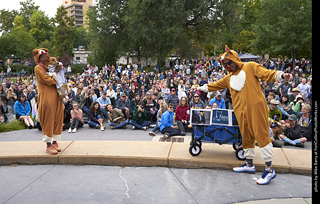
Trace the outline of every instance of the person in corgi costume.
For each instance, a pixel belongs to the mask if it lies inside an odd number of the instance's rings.
[[[231,51],[227,45],[225,47],[225,52],[219,56],[223,66],[229,73],[228,75],[216,82],[199,87],[196,89],[206,92],[211,92],[228,88],[231,94],[234,112],[238,121],[240,131],[242,135],[242,144],[244,151],[244,155],[246,158],[246,163],[242,166],[233,168],[234,171],[240,173],[255,173],[255,167],[253,164],[253,158],[255,155],[255,144],[256,140],[260,149],[261,155],[265,162],[265,170],[261,178],[256,181],[259,185],[267,184],[277,175],[271,166],[273,154],[273,148],[269,134],[268,123],[268,109],[266,100],[260,86],[259,79],[270,82],[280,81],[284,79],[292,80],[292,75],[281,71],[275,71],[269,70],[257,63],[253,62],[249,62],[245,63],[241,61],[237,53],[232,50]]]
[[[50,58],[50,56],[48,53],[48,49],[42,48],[38,49],[33,50],[34,59],[37,65],[34,70],[37,83],[38,99],[38,111],[40,123],[41,127],[42,127],[43,141],[47,143],[46,152],[53,155],[61,151],[57,141],[61,140],[62,129],[63,123],[63,103],[62,98],[60,98],[57,92],[56,81],[56,77],[48,75],[48,71],[45,66]],[[55,70],[60,71],[61,67]],[[56,73],[53,74],[56,76]]]

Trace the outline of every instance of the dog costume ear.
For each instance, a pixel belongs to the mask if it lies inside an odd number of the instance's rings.
[[[39,50],[37,49],[34,49],[33,52],[34,57],[36,55],[37,55]]]
[[[225,46],[225,50],[227,53],[231,53],[231,52],[228,46],[226,44]]]

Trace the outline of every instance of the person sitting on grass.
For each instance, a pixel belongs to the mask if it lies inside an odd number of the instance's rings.
[[[114,108],[113,107],[111,104],[108,104],[106,107],[107,112],[108,110],[108,114],[109,120],[110,120],[109,125],[111,129],[112,130],[116,128],[117,129],[122,128],[126,128],[126,126],[128,123],[127,119],[126,121],[124,115],[120,109]]]
[[[35,126],[34,125],[33,121],[30,116],[31,108],[31,107],[28,101],[26,101],[26,97],[22,92],[19,96],[17,101],[15,102],[14,107],[16,114],[16,119],[21,120],[23,120],[26,125],[27,125],[29,129],[31,129]]]
[[[82,115],[83,115],[82,111],[83,110],[79,109],[78,103],[75,101],[74,100],[72,104],[73,108],[70,113],[71,113],[71,117],[72,121],[71,126],[68,131],[68,133],[72,133],[71,132],[75,133],[79,127],[80,128],[83,127],[84,123]]]
[[[130,120],[129,122],[132,126],[133,131],[135,128],[139,129],[147,130],[147,127],[152,123],[149,121],[147,121],[147,112],[144,108],[144,102],[142,101],[141,100],[133,111],[133,120]]]
[[[297,121],[297,119],[295,115],[294,114],[290,115],[288,119],[289,121],[290,122],[285,124],[286,128],[283,135],[282,133],[279,137],[284,141],[284,145],[288,145],[287,144],[299,147],[304,147],[304,142],[308,141],[307,140],[307,138],[302,136],[301,127],[296,121]]]
[[[102,111],[101,111],[99,103],[96,101],[91,104],[89,112],[89,119],[88,123],[89,127],[98,128],[100,128],[101,131],[104,131],[104,127],[102,123],[103,123],[104,120],[102,115]]]
[[[173,113],[174,106],[171,102],[170,104],[169,102],[168,109],[162,116],[160,123],[160,130],[163,135],[164,133],[164,140],[171,136],[180,135],[181,133],[182,132],[178,129],[174,128],[173,123],[173,119],[174,111]]]

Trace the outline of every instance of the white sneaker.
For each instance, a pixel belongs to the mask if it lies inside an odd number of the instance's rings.
[[[137,128],[134,126],[132,126],[132,130],[135,130]]]
[[[248,173],[252,174],[256,173],[255,167],[253,164],[250,168],[247,164],[246,162],[245,164],[239,167],[234,167],[233,170],[234,172],[241,173]]]
[[[153,132],[149,132],[149,135],[154,136],[155,136],[157,135]]]
[[[100,129],[102,131],[104,131],[104,126],[101,126]]]
[[[143,125],[142,130],[146,130],[145,131],[148,129],[146,128],[148,127],[144,126]]]
[[[76,133],[77,129],[75,127],[72,132],[75,133]]]
[[[256,181],[257,184],[261,185],[265,185],[270,183],[270,181],[276,177],[276,174],[273,168],[268,169],[264,170],[264,171],[261,178]]]
[[[68,133],[71,133],[72,131],[71,127],[70,129],[69,127]]]

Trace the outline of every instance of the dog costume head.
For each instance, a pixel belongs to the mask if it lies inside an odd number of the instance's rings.
[[[40,60],[40,56],[44,54],[45,54],[45,55],[47,59],[47,62],[50,57],[49,52],[48,54],[48,49],[44,48],[39,48],[41,49],[34,49],[33,52],[34,59],[37,65],[38,64],[40,63],[41,66]],[[42,66],[44,66],[43,64]]]
[[[223,62],[224,59],[228,59],[232,61],[236,64],[239,66],[237,67],[241,67],[241,66],[243,63],[240,59],[238,55],[234,50],[230,50],[228,46],[226,44],[225,46],[225,52],[219,56],[221,62]],[[224,67],[227,71],[231,71],[232,73],[232,70],[225,67]]]
[[[56,67],[58,64],[58,62],[56,58],[54,57],[49,57],[47,61],[46,62],[45,67],[50,69],[51,68]]]

